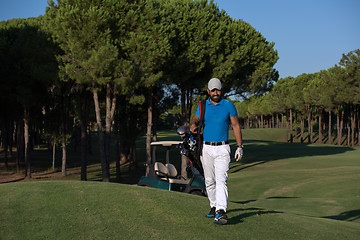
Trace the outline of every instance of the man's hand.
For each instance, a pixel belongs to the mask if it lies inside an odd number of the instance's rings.
[[[243,148],[239,147],[236,149],[235,156],[235,160],[237,161],[241,160],[241,159],[243,155]]]
[[[197,126],[195,125],[191,125],[190,130],[193,134],[196,134],[197,132]]]
[[[190,127],[190,131],[194,134],[196,134],[198,129],[196,128],[198,128],[198,124],[200,119],[195,113],[192,119]]]

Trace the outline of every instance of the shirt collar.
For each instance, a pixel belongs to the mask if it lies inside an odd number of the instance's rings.
[[[210,105],[214,105],[214,106],[216,105],[211,102],[210,101],[210,96],[206,101],[207,104]],[[222,96],[221,99],[217,104],[217,105],[221,104],[220,105],[223,103],[224,99]]]

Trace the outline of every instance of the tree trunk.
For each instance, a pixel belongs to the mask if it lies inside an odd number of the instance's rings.
[[[181,97],[180,101],[181,105],[181,125],[187,128],[190,124],[190,117],[192,105],[192,90],[185,90],[181,88]]]
[[[3,120],[3,127],[1,132],[2,148],[3,146],[4,156],[4,160],[5,168],[8,169],[8,157],[9,139],[9,126],[8,122],[7,117],[4,117]]]
[[[298,137],[297,133],[298,135],[297,131],[298,129],[297,124],[298,118],[298,114],[299,113],[295,112],[294,127],[294,136],[297,141]]]
[[[332,144],[332,110],[333,109],[329,108],[329,119],[328,134],[328,138],[329,140],[328,139],[329,144]]]
[[[337,141],[337,145],[340,145],[340,141],[339,137],[340,133],[339,135],[340,131],[340,115],[338,107],[336,109],[336,122],[337,120],[336,124],[336,128],[337,136],[336,135]]]
[[[63,119],[61,125],[62,142],[62,176],[66,176],[66,160],[67,162],[66,153],[66,136],[65,123],[65,119]],[[64,116],[63,118],[65,118]]]
[[[133,157],[133,165],[136,169],[137,167],[137,150],[135,140],[134,142]]]
[[[105,154],[107,167],[110,169],[109,165],[110,161],[110,145],[111,131],[112,123],[114,116],[116,105],[116,88],[115,84],[112,90],[110,84],[111,83],[107,83],[106,88],[107,89],[106,94],[106,108],[105,129]],[[111,98],[112,95],[112,100]]]
[[[310,125],[310,142],[313,143],[314,142],[313,137],[313,122],[312,113],[311,111]]]
[[[188,90],[187,98],[186,109],[186,117],[187,115],[186,122],[186,127],[189,127],[190,125],[191,117],[193,97],[193,90]]]
[[[304,135],[305,123],[305,119],[304,114],[301,114],[301,143],[305,142],[304,141]]]
[[[129,166],[129,171],[130,171],[137,168],[137,163],[136,158],[137,160],[136,144],[135,141],[132,141],[131,144],[131,153],[132,157],[131,164]]]
[[[358,135],[358,145],[360,148],[360,105],[358,105],[357,110],[358,119],[357,123]]]
[[[77,127],[73,127],[75,128],[74,138],[73,151],[76,152],[77,152],[78,147],[80,142],[81,142],[81,129]],[[76,119],[74,116],[73,121],[73,126],[76,126]]]
[[[29,113],[28,109],[25,108],[24,111],[24,141],[25,147],[24,151],[25,157],[24,155],[25,165],[25,177],[27,178],[31,178],[31,167],[30,150],[29,131]]]
[[[312,124],[313,126],[312,117],[312,106],[308,105],[307,107],[308,113],[308,135],[309,133],[308,139],[308,143],[313,143],[313,128]]]
[[[87,181],[87,126],[85,118],[84,120],[84,115],[80,119],[81,137],[81,160],[81,180],[83,181]],[[80,114],[83,115],[81,112]]]
[[[55,163],[56,149],[56,141],[54,138],[53,142],[52,151],[53,152],[52,157],[52,169],[54,172],[55,168]]]
[[[24,125],[24,120],[22,119],[17,121],[16,132],[17,140],[16,142],[17,148],[16,165],[17,173],[20,173],[20,162],[22,161],[25,154],[24,151]]]
[[[347,146],[350,147],[351,137],[351,122],[350,117],[349,115],[346,123],[347,129]]]
[[[318,128],[319,134],[319,143],[323,144],[322,143],[322,137],[323,139],[322,130],[322,121],[323,107],[320,106],[319,109],[319,130]]]
[[[293,117],[292,110],[290,107],[289,112],[290,117],[289,115],[290,127],[290,143],[293,143]]]
[[[98,130],[99,142],[99,147],[100,159],[102,168],[102,172],[103,182],[110,182],[110,173],[109,164],[107,161],[105,154],[105,145],[103,129],[101,119],[100,109],[97,90],[94,87],[93,92],[93,96],[95,108],[96,118]]]
[[[146,140],[146,176],[152,176],[154,172],[153,169],[154,166],[152,165],[151,158],[151,138],[152,120],[153,106],[152,99],[153,101],[152,94],[153,91],[151,86],[148,90],[148,119],[147,123]]]
[[[347,110],[347,114],[346,119],[347,137],[347,146],[350,147],[351,141],[351,107],[349,104],[347,107],[348,112]]]
[[[181,100],[180,98],[181,104],[181,125],[185,126],[186,124],[186,106],[185,101],[186,103],[186,97],[185,90],[181,88]]]
[[[10,155],[12,158],[13,154],[13,147],[15,140],[16,133],[15,132],[15,121],[12,120],[8,123],[10,124],[9,127],[9,149]]]
[[[154,88],[153,91],[153,115],[152,120],[153,118],[152,131],[152,141],[155,142],[157,141],[157,121],[158,113],[157,115],[158,109],[158,92],[157,88]]]
[[[338,145],[341,145],[342,133],[343,133],[344,117],[344,109],[342,109],[341,112],[340,124],[339,131],[339,136]]]
[[[92,127],[91,122],[88,122],[87,131],[87,148],[88,154],[90,154],[91,156],[92,152],[92,140],[91,142],[92,136]]]
[[[77,96],[79,97],[78,101],[79,109],[80,131],[80,140],[81,162],[81,181],[87,181],[87,161],[89,142],[89,136],[87,132],[88,130],[88,114],[89,110],[87,100],[87,91],[83,88],[82,87],[80,94]]]
[[[355,136],[356,120],[356,109],[354,105],[352,105],[351,112],[350,111],[351,119],[351,146],[354,147],[355,145]]]
[[[121,177],[120,160],[120,128],[119,123],[120,125],[120,120],[118,119],[119,115],[119,113],[117,110],[114,116],[114,135],[115,135],[114,139],[115,153],[116,171],[116,182],[120,182]]]

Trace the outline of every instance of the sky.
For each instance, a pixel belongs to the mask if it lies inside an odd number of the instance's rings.
[[[274,48],[278,51],[279,60],[274,66],[279,72],[281,79],[290,76],[295,77],[303,73],[313,73],[328,69],[339,63],[343,53],[346,54],[356,49],[360,49],[360,0],[354,0],[243,0],[215,0],[219,8],[225,10],[228,15],[234,19],[240,19],[248,23],[264,36],[267,41],[276,43]],[[45,14],[45,10],[47,5],[47,0],[0,0],[0,21],[16,18],[20,18],[37,17]]]

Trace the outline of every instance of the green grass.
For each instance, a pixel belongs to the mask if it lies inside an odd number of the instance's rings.
[[[187,239],[219,239],[225,237],[231,239],[358,239],[360,235],[360,149],[326,145],[274,142],[284,136],[281,130],[254,130],[243,130],[245,142],[245,154],[242,162],[232,162],[230,166],[228,186],[229,190],[228,224],[224,226],[217,226],[203,216],[209,209],[207,198],[181,193],[114,183],[67,181],[46,181],[0,184],[0,239]],[[176,136],[171,133],[160,133],[159,140],[176,140]]]
[[[243,129],[242,131],[243,139],[246,141],[251,140],[268,141],[283,142],[287,142],[287,130],[283,128],[264,128],[262,129]],[[232,131],[231,131],[230,132],[231,137],[233,133]]]

